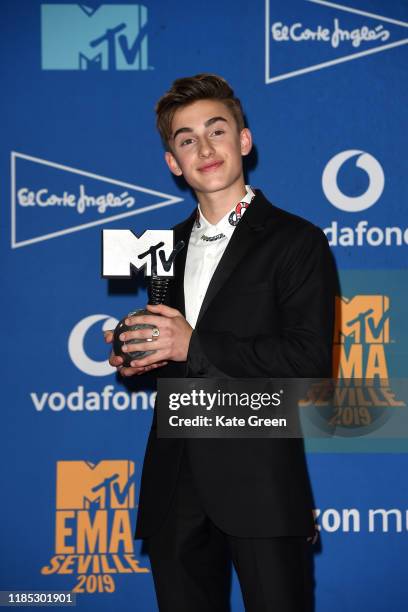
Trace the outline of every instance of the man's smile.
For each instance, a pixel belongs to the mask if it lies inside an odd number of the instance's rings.
[[[202,172],[210,172],[215,170],[219,168],[224,162],[222,161],[213,161],[198,168],[199,171]]]

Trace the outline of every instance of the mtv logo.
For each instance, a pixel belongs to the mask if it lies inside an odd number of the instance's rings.
[[[354,343],[361,344],[382,344],[390,342],[389,329],[389,297],[381,295],[358,295],[350,299],[343,297],[336,297],[335,314],[335,329],[334,342],[340,344],[345,343],[346,338]]]
[[[97,506],[101,509],[126,509],[135,507],[134,462],[127,460],[104,460],[96,464],[85,461],[57,461],[57,479],[56,510],[90,509]]]
[[[94,2],[85,4],[42,4],[41,9],[42,53],[42,70],[148,70],[147,7],[137,4],[104,4]]]
[[[102,277],[107,278],[130,278],[132,273],[144,269],[146,276],[174,276],[173,260],[177,251],[173,250],[174,240],[174,230],[146,230],[139,238],[130,230],[102,230]]]

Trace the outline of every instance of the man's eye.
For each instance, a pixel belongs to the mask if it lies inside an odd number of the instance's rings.
[[[190,144],[190,143],[194,141],[191,138],[184,140],[180,143],[180,146],[182,146]]]
[[[225,133],[225,131],[221,129],[217,129],[219,130],[216,130],[212,133],[215,135],[221,135]]]

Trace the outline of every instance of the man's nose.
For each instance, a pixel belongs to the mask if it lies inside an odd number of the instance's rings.
[[[208,157],[212,155],[214,153],[214,149],[211,143],[206,139],[201,139],[203,140],[200,140],[198,153],[200,157]]]

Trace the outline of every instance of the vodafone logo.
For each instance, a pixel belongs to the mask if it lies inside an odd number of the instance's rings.
[[[325,195],[331,204],[337,208],[346,212],[359,212],[367,209],[375,204],[381,196],[384,188],[385,179],[383,170],[380,164],[372,155],[360,150],[346,150],[336,155],[329,160],[323,172],[322,179],[322,187]],[[339,188],[337,178],[340,170],[344,163],[355,156],[356,158],[355,166],[367,172],[369,180],[368,188],[361,196],[351,197],[343,193]]]
[[[351,149],[340,152],[330,159],[324,169],[322,176],[322,186],[325,196],[334,207],[345,212],[358,213],[371,207],[377,202],[383,193],[385,181],[383,169],[378,160],[368,153],[360,150]],[[402,247],[408,245],[408,227],[397,225],[388,226],[371,225],[367,219],[357,218],[356,222],[346,226],[336,219],[331,222],[324,230],[330,246],[335,247]],[[354,197],[347,195],[341,191],[338,182],[339,174],[344,164],[354,158],[354,165],[366,173],[368,180],[368,185],[364,193]],[[347,173],[351,163],[342,171]]]
[[[33,407],[37,413],[50,413],[73,412],[81,414],[98,414],[102,411],[122,412],[127,410],[136,411],[143,411],[153,409],[155,404],[156,392],[116,390],[114,384],[107,384],[101,388],[95,389],[88,389],[82,383],[70,390],[51,389],[31,390],[30,396]],[[84,349],[93,343],[100,348],[103,344],[102,331],[114,329],[118,323],[117,319],[105,314],[93,314],[82,319],[73,327],[68,340],[68,350],[71,360],[78,369],[86,375],[98,377],[107,376],[115,372],[116,368],[111,367],[107,358],[99,361],[90,357]],[[109,351],[106,344],[106,355]]]
[[[106,376],[111,374],[117,370],[109,364],[108,359],[102,361],[98,361],[90,358],[86,353],[84,347],[84,341],[87,333],[91,327],[104,320],[102,327],[103,331],[114,329],[118,323],[118,320],[105,314],[95,314],[87,317],[78,322],[71,331],[68,341],[68,351],[71,359],[77,368],[86,374],[93,376]]]

